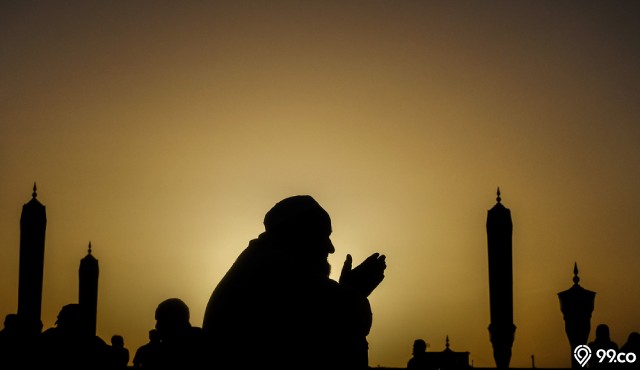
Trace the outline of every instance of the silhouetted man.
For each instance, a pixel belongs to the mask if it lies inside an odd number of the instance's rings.
[[[619,348],[617,344],[611,340],[610,333],[608,325],[604,324],[599,324],[596,328],[595,337],[594,341],[588,343],[589,348],[590,347],[592,355],[589,365],[590,368],[601,367],[611,367],[606,358],[602,363],[600,360],[596,355],[597,351],[601,349],[606,350],[612,349],[617,352]]]
[[[34,368],[88,369],[107,369],[109,365],[109,345],[99,337],[86,330],[86,321],[79,304],[69,304],[62,307],[57,317],[56,326],[48,329],[41,333],[39,342],[40,352],[37,359],[40,364]]]
[[[430,369],[426,351],[427,349],[427,343],[422,339],[415,339],[412,350],[412,358],[408,361],[407,366],[408,369]]]
[[[627,354],[632,353],[637,356],[634,362],[626,362],[620,366],[621,368],[636,369],[640,369],[640,361],[637,357],[640,357],[640,332],[631,332],[628,336],[627,340],[620,348],[620,352]]]
[[[156,360],[156,364],[162,369],[197,369],[203,364],[203,337],[201,328],[194,326],[190,323],[190,314],[188,306],[178,298],[171,298],[165,300],[158,305],[155,312],[156,326],[160,339],[160,351],[154,353],[160,356]]]
[[[266,366],[291,369],[363,369],[368,367],[368,344],[366,338],[372,324],[372,316],[368,296],[384,278],[385,256],[375,253],[354,269],[351,268],[351,256],[346,257],[339,283],[329,278],[330,268],[327,258],[335,250],[330,238],[332,230],[330,216],[311,196],[301,195],[287,198],[277,203],[264,217],[265,231],[256,239],[252,240],[214,290],[208,303],[204,318],[203,329],[209,342],[210,363],[221,368],[245,369]]]
[[[28,340],[28,332],[25,327],[20,316],[14,313],[10,313],[5,316],[4,327],[0,332],[0,368],[5,369],[16,369],[27,368],[29,364],[29,357],[26,355],[31,354],[32,350],[31,346],[33,341]]]
[[[148,334],[149,342],[141,346],[137,349],[133,359],[133,367],[136,368],[157,369],[161,366],[159,365],[161,349],[161,341],[160,334],[156,328],[149,330]]]
[[[113,335],[111,338],[110,354],[111,368],[114,369],[126,369],[128,365],[130,356],[129,350],[125,347],[124,342],[124,338],[120,335]]]

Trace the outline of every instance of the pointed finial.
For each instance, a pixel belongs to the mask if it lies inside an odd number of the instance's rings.
[[[577,262],[574,262],[574,267],[573,274],[574,272],[573,283],[577,285],[579,283],[580,279],[578,276],[578,271]]]
[[[91,243],[89,240],[88,250],[88,254],[91,254],[92,252],[92,248]]]
[[[500,189],[498,186],[497,191],[497,197],[496,199],[499,204],[501,200],[500,193]]]
[[[37,191],[36,182],[34,181],[32,196],[35,199],[37,196]]]
[[[449,338],[447,334],[446,339],[446,347],[448,350],[450,346],[449,342]]]

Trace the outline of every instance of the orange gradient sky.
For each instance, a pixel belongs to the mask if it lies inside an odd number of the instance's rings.
[[[613,339],[621,346],[631,331],[640,331],[640,44],[640,2],[626,1],[302,1],[280,2],[134,1],[3,2],[0,11],[0,318],[17,310],[20,211],[36,180],[39,200],[47,207],[47,223],[42,318],[45,329],[52,326],[61,306],[77,301],[79,262],[91,241],[100,269],[97,333],[105,340],[119,333],[132,353],[147,340],[158,302],[171,297],[181,297],[191,308],[192,324],[200,326],[210,293],[237,256],[263,229],[262,217],[279,199],[296,194],[312,194],[332,215],[336,253],[330,257],[336,279],[347,252],[358,262],[375,251],[387,254],[386,279],[370,297],[375,319],[370,336],[370,366],[405,367],[415,338],[424,338],[433,350],[443,350],[447,334],[455,351],[468,351],[475,367],[494,366],[488,333],[489,307],[485,222],[487,211],[494,205],[497,185],[513,218],[514,321],[517,327],[511,366],[529,368],[534,354],[537,367],[570,367],[570,352],[556,293],[571,287],[573,263],[578,262],[582,286],[597,292],[592,324],[609,323]]]

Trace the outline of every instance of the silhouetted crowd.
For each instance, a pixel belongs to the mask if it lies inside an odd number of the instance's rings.
[[[248,369],[266,367],[285,369],[368,369],[368,334],[373,322],[368,297],[383,280],[386,267],[385,256],[375,252],[354,268],[351,254],[344,260],[339,281],[330,280],[329,254],[336,252],[330,237],[332,231],[330,215],[309,195],[287,197],[274,205],[264,217],[265,231],[251,241],[213,291],[205,312],[202,328],[191,325],[188,305],[178,298],[167,299],[158,305],[155,313],[156,325],[149,333],[149,342],[136,350],[132,361],[134,367],[153,369]],[[88,328],[86,315],[79,304],[69,304],[61,308],[54,327],[41,331],[26,330],[27,325],[21,322],[19,315],[8,315],[0,335],[0,369],[41,369],[45,368],[110,370],[128,367],[130,356],[121,336],[114,336],[109,345]]]
[[[620,347],[611,339],[608,325],[604,324],[600,324],[596,328],[594,340],[588,343],[591,353],[591,357],[588,363],[588,368],[608,368],[625,369],[629,368],[636,369],[640,368],[640,360],[636,359],[632,362],[627,362],[626,358],[622,358],[618,359],[613,357],[613,353],[632,353],[636,356],[640,356],[640,333],[636,332],[631,332],[628,336],[626,343]],[[608,350],[613,350],[606,354]],[[601,350],[605,351],[599,353]]]
[[[202,327],[192,326],[188,306],[177,297],[161,301],[155,311],[156,327],[148,332],[149,342],[139,347],[132,359],[121,335],[113,335],[110,345],[88,328],[86,315],[79,304],[67,304],[60,310],[54,327],[41,331],[41,326],[34,331],[32,323],[24,323],[18,314],[7,314],[0,334],[0,369],[67,369],[114,370],[128,368],[130,361],[135,368],[158,369],[256,369],[264,367],[284,369],[343,369],[356,370],[369,368],[367,336],[372,325],[372,313],[368,297],[384,279],[386,257],[376,252],[354,268],[351,254],[346,256],[338,282],[329,278],[331,267],[328,262],[328,255],[336,251],[331,240],[332,227],[329,215],[310,195],[288,197],[274,205],[264,216],[265,231],[250,242],[214,289],[207,305]],[[608,349],[640,355],[640,334],[633,332],[621,348],[612,342],[606,324],[596,328],[596,338],[589,345],[594,356],[599,349]],[[414,342],[413,356],[407,364],[407,368],[446,369],[447,365],[442,359],[435,362],[426,361],[426,343],[419,339]],[[587,366],[595,368],[602,364],[593,359]],[[628,367],[640,368],[640,359],[636,361]]]
[[[111,344],[107,344],[104,340],[88,331],[83,312],[78,304],[70,304],[63,306],[58,315],[55,326],[40,333],[33,333],[17,314],[7,314],[4,323],[4,328],[0,333],[0,364],[2,369],[43,369],[47,368],[88,369],[126,369],[130,359],[129,351],[124,345],[124,338],[118,334],[111,337]]]

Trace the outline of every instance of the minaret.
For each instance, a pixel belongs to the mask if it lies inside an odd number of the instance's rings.
[[[490,324],[488,328],[493,348],[495,364],[499,368],[508,368],[510,363],[512,346],[516,328],[513,322],[513,285],[512,262],[512,222],[510,210],[501,204],[500,189],[497,188],[497,203],[489,210],[486,223],[488,246],[489,286],[490,302]]]
[[[573,286],[565,291],[558,293],[561,311],[565,322],[565,329],[571,348],[571,358],[572,368],[579,368],[584,367],[573,357],[573,352],[577,346],[587,344],[591,327],[590,322],[594,308],[595,292],[585,289],[579,285],[580,278],[578,276],[578,270],[577,263],[574,263],[574,269]]]
[[[20,245],[19,268],[18,315],[31,335],[40,333],[42,328],[41,313],[43,278],[46,220],[46,208],[37,199],[37,188],[34,181],[32,198],[29,202],[23,205],[20,221]]]
[[[92,249],[91,242],[89,242],[88,249],[88,254],[81,260],[79,270],[79,304],[82,310],[85,320],[86,334],[96,336],[97,309],[98,291],[98,282],[99,270],[98,261],[92,254]]]

